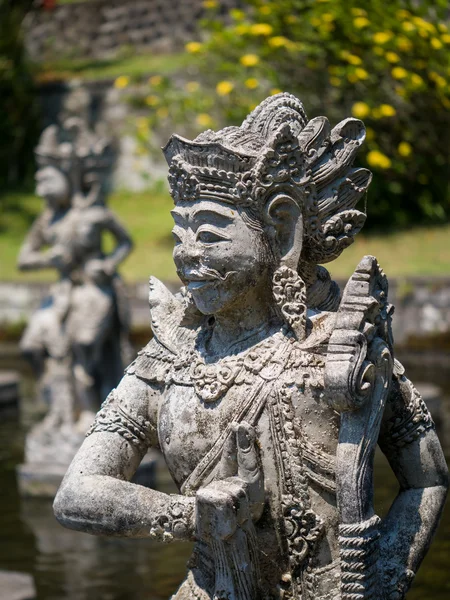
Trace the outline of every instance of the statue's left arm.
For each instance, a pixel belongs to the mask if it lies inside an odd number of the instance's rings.
[[[116,238],[116,246],[112,252],[104,260],[104,269],[107,274],[112,275],[116,272],[118,266],[128,255],[131,252],[133,245],[131,238],[126,230],[111,211],[105,208],[105,212],[102,225],[107,230]]]
[[[387,401],[380,433],[379,444],[388,459],[400,485],[400,490],[381,526],[381,555],[385,564],[384,573],[384,580],[387,597],[396,592],[399,598],[403,597],[410,585],[430,545],[441,515],[448,489],[448,472],[445,459],[431,417],[425,404],[416,389],[406,377],[400,364],[396,362],[396,367],[390,393]]]

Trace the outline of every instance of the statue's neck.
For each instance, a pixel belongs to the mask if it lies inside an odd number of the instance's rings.
[[[244,296],[239,298],[239,302],[214,316],[214,322],[212,334],[207,346],[208,353],[219,356],[226,355],[228,350],[241,351],[253,345],[271,334],[273,330],[282,325],[281,321],[277,315],[273,298],[269,290],[256,287],[250,288]]]

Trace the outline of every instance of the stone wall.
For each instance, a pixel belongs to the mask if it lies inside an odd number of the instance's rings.
[[[192,37],[199,19],[204,13],[202,0],[91,0],[58,5],[52,10],[37,8],[30,13],[25,22],[25,37],[26,45],[33,59],[37,61],[59,58],[90,58],[94,59],[114,56],[122,48],[135,49],[139,51],[151,49],[162,51],[174,50]],[[230,7],[240,4],[233,0],[221,0],[219,13],[225,14]]]
[[[413,278],[402,280],[390,280],[389,300],[396,306],[393,322],[393,332],[396,346],[415,350],[426,349],[438,352],[450,353],[450,278]],[[50,284],[41,283],[1,282],[0,287],[0,328],[26,321],[48,292]],[[132,309],[132,325],[135,330],[142,330],[149,327],[148,290],[148,282],[138,282],[127,286]],[[171,285],[172,291],[176,290],[176,285]]]

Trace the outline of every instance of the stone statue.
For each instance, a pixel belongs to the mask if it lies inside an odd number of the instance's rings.
[[[21,349],[34,365],[39,381],[40,392],[49,405],[47,416],[26,437],[26,462],[69,464],[101,402],[118,383],[123,375],[123,354],[128,345],[128,307],[123,285],[115,270],[132,248],[130,237],[111,211],[105,205],[105,196],[115,153],[112,141],[88,129],[83,120],[72,117],[61,127],[53,125],[44,130],[36,150],[38,169],[36,174],[37,194],[46,200],[47,206],[34,223],[21,249],[18,263],[21,270],[56,269],[60,279],[52,286],[50,295],[31,319],[21,341]],[[110,232],[117,242],[114,251],[106,256],[102,248],[103,232]]]
[[[203,132],[193,142],[174,135],[164,149],[174,203],[174,262],[185,287],[175,296],[153,277],[149,285],[153,338],[127,370],[126,375],[101,408],[55,499],[56,518],[65,526],[90,533],[196,542],[186,579],[173,598],[177,600],[236,600],[281,599],[348,600],[404,597],[433,537],[447,493],[447,469],[429,412],[394,355],[390,326],[393,308],[388,302],[388,282],[374,257],[364,256],[342,293],[321,264],[335,259],[363,226],[365,215],[354,208],[370,184],[371,172],[351,166],[366,133],[362,121],[348,118],[332,129],[326,117],[307,119],[301,101],[286,93],[269,97],[248,116],[241,126]],[[149,445],[159,446],[180,493],[167,495],[128,483]],[[373,508],[373,458],[377,442],[388,458],[401,489],[387,516],[382,522]]]

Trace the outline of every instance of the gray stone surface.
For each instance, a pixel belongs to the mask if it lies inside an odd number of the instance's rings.
[[[21,350],[30,361],[36,373],[39,393],[49,406],[48,415],[27,434],[25,448],[25,468],[18,473],[29,481],[29,473],[37,473],[40,481],[48,471],[50,486],[54,484],[53,470],[68,466],[101,402],[118,382],[130,357],[128,338],[129,324],[129,308],[123,284],[117,274],[117,267],[131,251],[132,243],[126,231],[105,204],[108,180],[115,155],[112,139],[88,129],[83,118],[69,117],[61,128],[53,124],[43,131],[36,153],[39,168],[36,174],[36,193],[47,201],[43,212],[35,221],[22,246],[18,260],[20,270],[55,269],[59,277],[29,320],[20,343]],[[115,238],[115,247],[109,255],[103,252],[103,235],[108,232]]]
[[[301,101],[286,93],[265,100],[239,127],[204,132],[192,142],[174,135],[164,149],[174,203],[174,260],[184,288],[175,296],[154,277],[150,282],[150,304],[153,339],[144,347],[99,411],[58,492],[53,506],[58,520],[67,527],[92,533],[196,542],[186,579],[172,599],[176,600],[261,600],[265,599],[364,600],[404,599],[437,526],[448,488],[447,466],[428,409],[394,356],[387,279],[374,257],[364,256],[342,292],[322,265],[337,258],[364,225],[365,215],[355,207],[370,183],[371,172],[351,166],[366,133],[362,121],[347,118],[332,129],[325,116],[307,120]],[[169,495],[132,484],[131,479],[148,447],[160,447],[180,494]],[[387,457],[399,483],[400,491],[383,521],[373,512],[373,459],[378,443]]]
[[[32,576],[24,573],[8,571],[0,571],[0,585],[1,597],[5,600],[35,600],[37,596]]]

